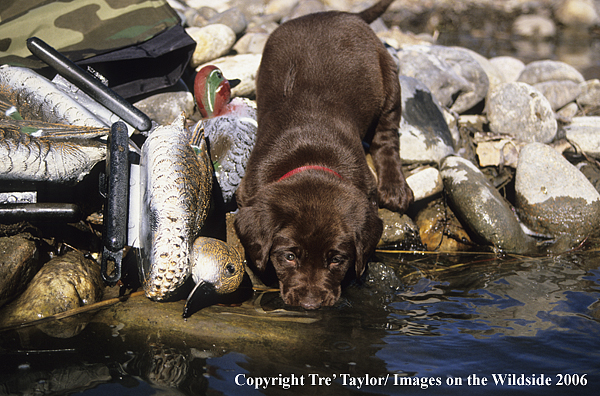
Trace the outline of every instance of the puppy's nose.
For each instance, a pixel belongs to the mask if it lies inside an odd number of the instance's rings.
[[[311,296],[304,298],[300,303],[300,304],[304,309],[309,310],[315,310],[320,308],[321,306],[321,301],[317,298],[315,298]]]

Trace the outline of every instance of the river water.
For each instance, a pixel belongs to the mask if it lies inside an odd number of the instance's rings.
[[[257,293],[253,300],[240,307],[221,307],[216,320],[238,314],[233,326],[243,326],[245,321],[260,321],[259,334],[241,330],[237,336],[222,339],[210,326],[206,326],[206,336],[194,337],[148,326],[136,329],[92,322],[78,336],[68,339],[51,338],[35,331],[3,334],[1,338],[0,395],[22,394],[140,395],[161,394],[213,395],[344,394],[454,394],[458,395],[481,394],[597,395],[600,388],[600,254],[592,245],[581,250],[550,257],[497,256],[490,253],[451,255],[403,253],[379,253],[363,283],[348,286],[336,307],[310,312],[284,310],[277,292]],[[249,311],[262,313],[257,317],[246,316]]]

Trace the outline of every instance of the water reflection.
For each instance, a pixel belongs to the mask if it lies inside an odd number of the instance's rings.
[[[218,319],[235,317],[237,337],[220,338],[207,327],[205,337],[197,337],[150,327],[133,329],[122,325],[110,327],[99,323],[90,323],[82,333],[70,339],[54,339],[35,329],[0,334],[0,394],[187,394],[294,394],[403,394],[443,388],[445,394],[480,394],[482,389],[466,385],[472,376],[492,382],[492,374],[545,375],[555,383],[559,374],[586,375],[589,382],[597,386],[600,380],[600,301],[600,252],[589,251],[571,253],[555,257],[497,257],[491,254],[461,255],[380,254],[363,283],[349,286],[337,307],[307,313],[286,308],[277,293],[262,294],[242,307],[214,308]],[[504,394],[523,389],[540,394],[563,394],[564,387],[543,387],[499,386],[493,384],[486,387],[486,394]],[[576,388],[578,394],[592,394],[597,387]]]
[[[440,257],[433,263],[426,264],[421,260],[405,260],[405,272],[412,270],[429,273],[429,277],[418,279],[397,294],[395,301],[388,305],[391,317],[412,324],[383,338],[387,346],[376,355],[388,363],[388,370],[394,372],[418,373],[424,375],[461,378],[464,382],[473,372],[491,378],[491,373],[544,373],[556,383],[556,375],[562,373],[587,373],[598,380],[599,343],[597,338],[600,328],[597,317],[600,286],[598,252],[541,258],[527,258],[519,257],[499,259],[479,257],[468,263],[469,271],[466,275],[462,264]],[[548,389],[532,389],[540,392],[560,394],[561,387]],[[592,394],[592,388],[581,388],[584,394]],[[448,388],[464,395],[464,389]],[[502,387],[504,392],[512,388]]]
[[[177,340],[170,340],[168,344],[161,341],[160,335],[148,334],[144,337],[133,337],[115,336],[112,329],[105,325],[92,324],[81,335],[65,340],[48,337],[41,330],[30,329],[9,334],[3,334],[0,352],[2,356],[0,363],[0,395],[59,394],[68,394],[76,392],[90,395],[97,394],[133,394],[150,394],[154,393],[177,394],[205,394],[208,384],[204,376],[206,365],[206,357],[212,355],[186,346]]]
[[[423,322],[433,328],[439,323],[453,323],[452,328],[475,337],[489,337],[493,335],[522,336],[536,336],[540,330],[571,330],[574,322],[590,322],[587,326],[597,326],[589,307],[598,299],[598,283],[596,253],[586,255],[572,254],[558,257],[536,258],[515,257],[503,259],[476,257],[465,265],[438,260],[428,268],[420,263],[407,263],[408,268],[419,268],[420,272],[429,273],[428,277],[419,279],[403,291],[396,294],[396,300],[388,306],[393,316],[413,322]],[[440,335],[444,332],[431,330],[432,335]],[[470,273],[465,274],[464,266]]]

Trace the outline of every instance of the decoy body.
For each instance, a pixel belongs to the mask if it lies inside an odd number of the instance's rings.
[[[204,141],[200,142],[198,155],[190,144],[191,135],[185,126],[185,118],[183,114],[169,126],[160,126],[151,133],[142,148],[141,164],[141,204],[140,239],[141,254],[140,277],[147,297],[158,301],[170,299],[190,276],[192,264],[191,255],[192,245],[207,217],[212,187],[212,170]]]
[[[231,86],[240,81],[226,79],[220,69],[212,65],[204,66],[197,74],[194,83],[194,93],[198,108],[203,117],[205,135],[209,143],[211,159],[215,170],[215,174],[225,202],[230,202],[245,172],[247,160],[254,145],[257,127],[256,116],[256,107],[253,101],[243,98],[231,98]]]
[[[140,234],[141,262],[139,266],[140,277],[147,297],[156,301],[164,301],[177,296],[180,289],[191,277],[196,285],[188,297],[183,314],[185,319],[202,308],[218,303],[220,295],[231,293],[239,287],[243,279],[244,269],[242,257],[234,248],[217,239],[198,236],[207,216],[212,188],[212,169],[203,134],[197,130],[191,133],[184,127],[185,119],[182,114],[172,125],[159,127],[152,132],[142,147],[141,168],[141,207]]]

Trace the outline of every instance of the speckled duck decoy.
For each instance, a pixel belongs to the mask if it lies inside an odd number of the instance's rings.
[[[212,189],[212,170],[203,135],[199,129],[191,133],[184,127],[185,119],[183,114],[169,126],[161,126],[152,132],[142,147],[140,178],[141,192],[140,238],[141,256],[139,270],[146,297],[156,301],[164,301],[178,296],[180,288],[191,278],[197,284],[188,296],[183,315],[185,319],[202,308],[218,303],[220,295],[231,293],[240,286],[244,272],[243,261],[239,252],[222,241],[198,235],[207,217]]]
[[[141,251],[140,277],[147,297],[153,300],[160,301],[170,299],[186,281],[191,274],[192,261],[191,256],[192,245],[207,217],[212,189],[212,170],[206,149],[206,144],[202,141],[197,154],[190,144],[191,134],[184,125],[185,119],[183,114],[170,125],[157,127],[149,136],[142,147],[141,166],[141,195],[140,243]]]

